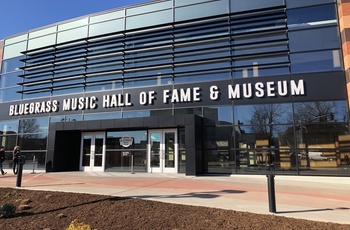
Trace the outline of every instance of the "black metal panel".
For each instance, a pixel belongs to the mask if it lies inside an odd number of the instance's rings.
[[[100,121],[101,125],[100,128],[103,129],[107,129],[114,128],[114,120],[102,120]]]
[[[56,132],[55,146],[53,166],[53,171],[79,171],[80,155],[81,132],[77,130],[75,131],[71,130],[69,131],[64,131]]]

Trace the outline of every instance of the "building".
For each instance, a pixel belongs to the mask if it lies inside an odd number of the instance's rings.
[[[266,173],[267,165],[273,164],[276,174],[325,174],[348,175],[350,148],[348,104],[350,54],[349,31],[350,3],[345,0],[312,0],[306,1],[284,0],[161,0],[89,15],[36,29],[6,38],[0,42],[1,78],[0,119],[1,141],[9,153],[14,145],[20,145],[29,165],[32,157],[36,157],[38,166],[50,171],[102,171],[164,173],[184,173],[191,175],[222,173]]]

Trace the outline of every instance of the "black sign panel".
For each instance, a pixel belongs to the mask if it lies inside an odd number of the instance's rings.
[[[344,100],[346,97],[346,90],[344,72],[331,72],[329,73],[321,73],[285,76],[246,78],[206,82],[155,86],[149,87],[102,91],[91,93],[69,95],[31,100],[26,100],[8,103],[4,103],[0,105],[0,119],[4,120],[19,117],[33,117],[49,115],[53,116],[86,113],[113,112],[136,110],[141,110],[207,106],[240,104],[283,103],[294,101],[305,101]]]

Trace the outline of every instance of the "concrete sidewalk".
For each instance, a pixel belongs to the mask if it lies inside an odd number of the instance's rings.
[[[275,176],[276,205],[277,213],[273,214],[269,212],[267,177],[259,175],[204,176],[193,177],[182,174],[115,173],[101,172],[74,172],[46,173],[38,171],[34,173],[29,170],[24,170],[20,189],[56,191],[74,192],[129,197],[145,199],[171,203],[211,207],[263,214],[269,214],[310,220],[350,224],[350,177],[321,177],[289,176]],[[10,173],[4,176],[0,176],[0,187],[9,187],[16,188],[16,176]]]

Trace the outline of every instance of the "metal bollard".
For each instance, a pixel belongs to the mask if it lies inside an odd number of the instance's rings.
[[[36,158],[34,154],[33,157],[33,170],[31,174],[35,174],[35,162]]]
[[[22,178],[23,166],[25,162],[25,157],[23,156],[19,156],[18,163],[18,170],[17,174],[16,187],[21,187]]]
[[[131,154],[131,174],[134,174],[134,163],[133,160],[134,162],[133,155],[134,154]]]
[[[275,176],[274,167],[271,163],[271,165],[267,165],[267,169],[266,173],[268,186],[268,192],[269,208],[269,212],[276,213],[276,207],[275,190],[275,185],[274,178]]]

